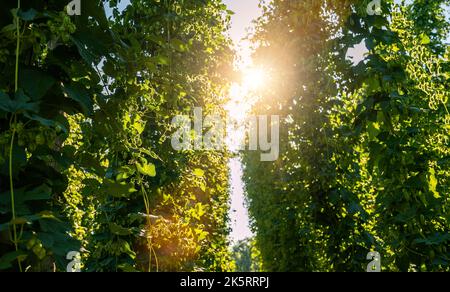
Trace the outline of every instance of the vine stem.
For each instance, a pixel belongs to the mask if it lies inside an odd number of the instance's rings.
[[[11,203],[12,215],[13,229],[13,233],[14,243],[16,251],[18,251],[17,231],[15,222],[16,218],[15,209],[15,198],[14,191],[13,176],[12,172],[13,158],[13,149],[15,137],[16,127],[15,128],[16,122],[16,114],[14,114],[11,118],[11,123],[13,127],[12,135],[10,144],[9,155],[9,173],[10,187]]]
[[[13,235],[13,241],[16,251],[19,251],[18,244],[17,229],[16,225],[15,200],[14,188],[13,177],[13,149],[16,131],[17,125],[17,116],[15,112],[10,121],[10,129],[12,126],[12,134],[9,153],[9,172],[11,204],[12,215]],[[21,0],[18,0],[17,4],[17,8],[15,16],[16,28],[17,37],[16,48],[15,73],[15,92],[19,91],[18,90],[18,82],[19,64],[20,42],[20,21],[18,15],[18,13],[21,7]],[[22,268],[20,259],[18,257],[17,259],[20,272],[22,272]]]
[[[141,175],[138,172],[138,177],[139,183],[141,187],[146,211],[148,228],[151,230],[150,206],[150,203],[147,194],[144,187]],[[152,256],[153,255],[155,256],[156,268],[156,273],[159,269],[159,265],[157,256],[155,251],[153,247],[152,239],[151,238],[151,233],[148,239],[147,237],[147,242],[149,250],[149,261],[148,272],[151,272]]]
[[[16,20],[16,31],[17,35],[16,50],[16,55],[15,74],[15,92],[19,91],[18,90],[18,79],[19,67],[19,63],[20,43],[20,22],[19,18],[17,14],[19,10],[21,7],[21,0],[18,0],[17,11],[15,16]]]

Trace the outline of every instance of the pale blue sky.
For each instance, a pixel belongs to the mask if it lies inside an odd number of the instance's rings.
[[[231,197],[231,208],[229,213],[231,221],[231,230],[230,239],[234,242],[253,236],[249,226],[250,224],[248,213],[245,204],[244,185],[242,179],[242,165],[239,158],[232,158],[229,164],[230,171]],[[243,41],[241,40],[247,36],[247,30],[251,25],[253,20],[259,17],[261,10],[258,6],[259,0],[224,0],[224,3],[229,7],[227,8],[235,13],[232,17],[231,22],[230,36],[235,44],[238,53],[242,59],[246,59],[250,58],[251,52],[247,41]]]
[[[232,16],[232,26],[230,32],[232,39],[237,42],[246,35],[246,29],[250,26],[251,22],[259,16],[261,12],[258,6],[259,0],[224,0],[224,2],[228,7],[228,9],[234,11],[236,14]]]

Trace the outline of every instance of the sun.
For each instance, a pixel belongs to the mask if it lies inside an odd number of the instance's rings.
[[[268,78],[266,73],[261,67],[246,67],[241,69],[242,78],[240,82],[236,82],[232,84],[229,93],[229,101],[226,108],[231,117],[240,121],[244,120],[247,114],[263,89],[268,88]]]
[[[242,87],[251,90],[259,90],[263,88],[267,80],[267,77],[264,71],[260,68],[248,68],[243,70],[243,72]]]
[[[268,80],[267,73],[261,68],[252,66],[252,67],[241,68],[242,78],[239,83],[238,81],[232,84],[229,91],[229,100],[225,107],[228,113],[230,120],[229,122],[234,123],[228,125],[227,145],[232,152],[239,149],[240,145],[245,138],[245,130],[243,126],[250,112],[252,107],[259,98],[259,95],[263,89],[268,87]]]

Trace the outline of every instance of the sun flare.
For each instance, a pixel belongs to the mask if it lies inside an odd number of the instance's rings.
[[[250,110],[253,103],[257,100],[258,92],[267,87],[268,78],[265,72],[262,68],[256,67],[247,67],[241,69],[242,78],[240,82],[233,83],[230,89],[229,94],[230,101],[226,106],[230,116],[234,119],[241,121],[245,119],[245,117]]]
[[[225,107],[228,112],[229,117],[240,126],[236,129],[235,125],[230,125],[227,140],[227,144],[232,151],[237,149],[244,138],[244,130],[242,126],[246,118],[250,112],[253,104],[258,100],[259,92],[263,89],[267,87],[267,81],[268,79],[266,73],[262,68],[254,67],[247,67],[241,69],[242,78],[240,82],[233,83],[230,88],[229,95],[229,101]]]
[[[260,68],[249,68],[244,70],[243,69],[243,73],[242,86],[250,90],[257,90],[262,89],[265,84],[267,80],[265,72]]]

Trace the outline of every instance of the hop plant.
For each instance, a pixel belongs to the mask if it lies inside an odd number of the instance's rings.
[[[60,12],[57,17],[54,18],[48,21],[47,24],[49,28],[50,31],[55,38],[60,39],[65,43],[69,42],[70,36],[70,35],[74,33],[76,31],[76,27],[72,22],[69,16],[64,12]]]

